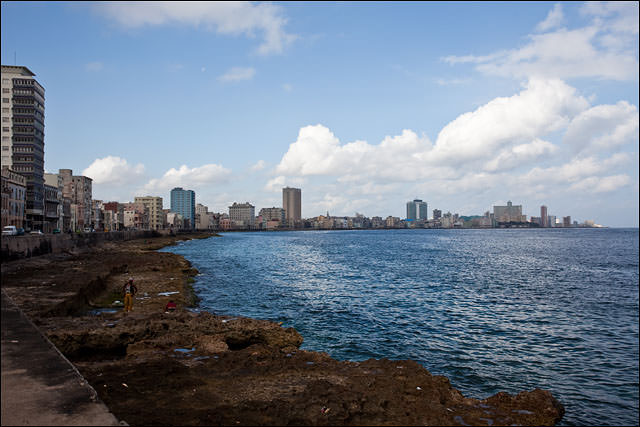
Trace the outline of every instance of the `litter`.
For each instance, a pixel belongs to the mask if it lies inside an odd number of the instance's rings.
[[[167,296],[175,294],[179,294],[179,291],[174,291],[170,292],[164,292],[158,293],[158,296]]]
[[[128,388],[128,385],[126,383],[122,383],[123,386],[127,388]]]
[[[330,410],[330,408],[324,407],[321,408],[321,413],[323,414],[327,414]]]
[[[422,390],[421,387],[417,386],[416,389],[418,390]]]
[[[226,323],[233,320],[237,320],[237,318],[233,318],[229,319],[226,319],[222,320],[222,323]]]

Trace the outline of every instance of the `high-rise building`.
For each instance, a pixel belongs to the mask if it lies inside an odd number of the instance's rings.
[[[571,216],[566,216],[564,217],[563,218],[563,227],[567,228],[572,226],[571,220]]]
[[[2,108],[2,123],[1,162],[2,168],[8,168],[26,178],[26,194],[25,203],[26,215],[25,228],[42,230],[44,220],[45,197],[44,184],[44,136],[45,90],[34,78],[35,74],[26,67],[1,65]]]
[[[163,210],[163,201],[162,197],[152,196],[138,196],[134,198],[134,202],[143,204],[148,214],[148,220],[150,229],[155,230],[159,230],[165,228],[165,216]]]
[[[259,213],[259,216],[262,216],[264,220],[271,221],[277,220],[282,224],[285,220],[285,211],[283,208],[274,207],[270,208],[262,208]]]
[[[407,214],[406,218],[409,220],[426,220],[428,217],[428,207],[427,203],[419,199],[415,199],[412,201],[407,202],[406,207]]]
[[[283,189],[283,208],[285,211],[285,219],[288,221],[295,221],[301,219],[301,189],[287,187]]]
[[[438,209],[434,209],[433,212],[433,219],[435,220],[440,219],[442,215],[442,211]]]
[[[191,190],[185,190],[179,186],[171,190],[171,212],[177,213],[181,214],[184,219],[189,221],[188,229],[192,229],[195,228],[195,192]]]
[[[546,228],[550,226],[549,221],[547,209],[547,205],[542,205],[540,208],[540,226],[544,228]]]

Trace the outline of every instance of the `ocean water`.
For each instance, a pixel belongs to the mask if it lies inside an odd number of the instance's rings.
[[[637,229],[559,229],[531,230],[494,229],[490,230],[403,230],[323,231],[223,233],[222,237],[190,241],[162,250],[183,255],[201,272],[194,286],[201,299],[201,309],[218,314],[237,315],[273,320],[296,328],[304,338],[303,349],[328,352],[335,359],[360,361],[370,358],[411,359],[423,364],[431,373],[445,375],[466,397],[485,398],[500,391],[516,393],[538,387],[550,390],[567,408],[562,425],[637,425],[639,392],[639,288],[639,242]]]

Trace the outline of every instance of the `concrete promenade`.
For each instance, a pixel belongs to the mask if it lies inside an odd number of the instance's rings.
[[[1,426],[70,426],[119,425],[118,421],[105,405],[99,400],[95,391],[80,374],[77,370],[11,301],[2,290],[1,345],[1,394]]]

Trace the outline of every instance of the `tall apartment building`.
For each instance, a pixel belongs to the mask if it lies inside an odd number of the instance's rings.
[[[25,228],[42,230],[44,220],[45,209],[44,172],[44,134],[45,90],[34,78],[35,74],[26,67],[1,65],[2,108],[2,123],[1,162],[2,168],[8,168],[26,177],[26,202]]]
[[[410,220],[426,220],[428,217],[428,204],[419,199],[415,199],[412,201],[407,202],[406,207],[406,214],[407,214],[406,218]]]
[[[82,230],[85,228],[92,228],[91,216],[92,204],[92,179],[85,176],[74,176],[71,169],[59,169],[59,174],[62,178],[63,184],[63,197],[70,199],[71,205],[71,214],[70,227],[72,231]]]
[[[253,226],[255,219],[255,207],[247,202],[241,204],[234,202],[232,206],[229,206],[229,217],[233,224],[240,226]]]
[[[149,225],[150,229],[157,230],[164,229],[166,224],[166,220],[165,215],[163,209],[163,201],[162,197],[149,196],[139,197],[135,197],[134,200],[135,203],[143,204],[147,210]]]
[[[545,228],[550,227],[547,209],[547,206],[543,205],[540,208],[541,215],[540,216],[540,226]]]
[[[197,203],[196,206],[196,229],[201,230],[210,229],[210,218],[207,206]]]
[[[175,187],[171,192],[170,210],[175,213],[179,213],[184,219],[189,221],[187,228],[191,229],[195,228],[195,192],[191,190],[185,190],[180,187]]]
[[[287,187],[283,189],[283,208],[285,211],[285,219],[290,222],[292,221],[301,220],[301,189]]]
[[[571,216],[566,216],[564,217],[563,218],[563,227],[567,228],[572,226],[571,220]]]

